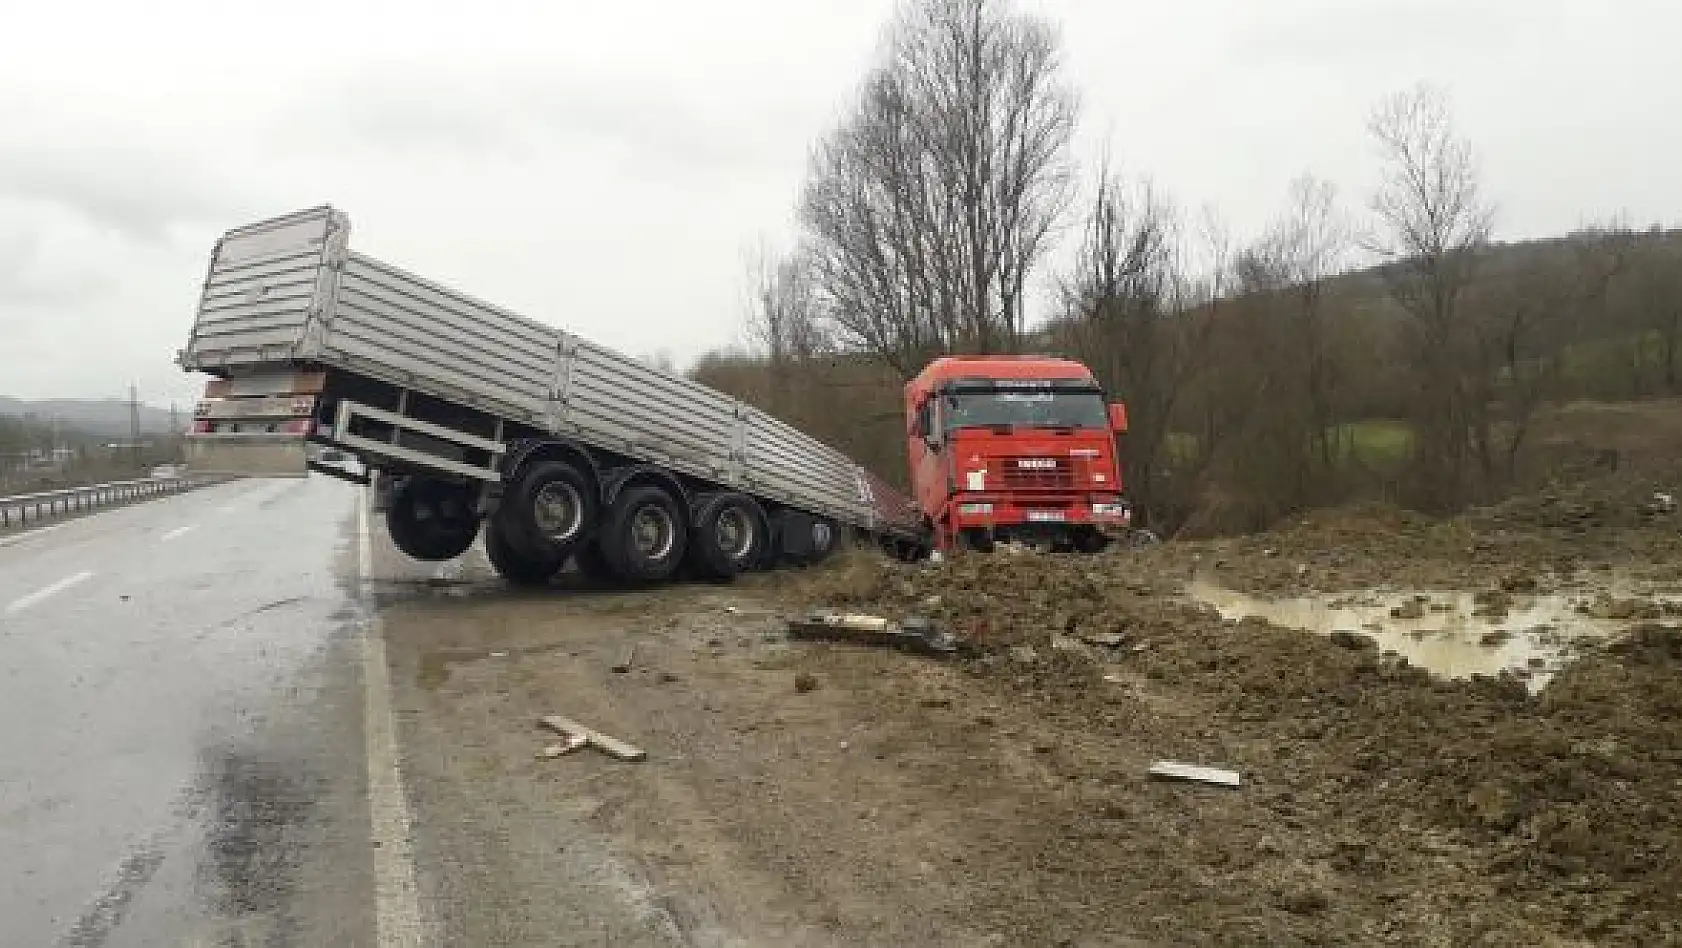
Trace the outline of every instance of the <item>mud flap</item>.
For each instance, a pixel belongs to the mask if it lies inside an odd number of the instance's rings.
[[[301,434],[277,433],[227,433],[192,435],[185,439],[187,467],[194,474],[266,477],[305,477],[309,471],[305,437]]]

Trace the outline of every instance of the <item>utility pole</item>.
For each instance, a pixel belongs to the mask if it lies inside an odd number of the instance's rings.
[[[136,385],[131,382],[130,388],[129,409],[130,419],[132,462],[133,466],[137,471],[141,467],[140,442],[140,421],[139,404]]]

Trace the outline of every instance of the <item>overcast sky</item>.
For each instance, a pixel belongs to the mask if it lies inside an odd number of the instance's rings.
[[[739,337],[746,249],[757,240],[787,241],[808,145],[834,122],[870,60],[893,0],[663,0],[659,2],[361,3],[94,2],[63,4],[0,1],[0,395],[118,396],[132,379],[149,402],[192,401],[202,383],[175,368],[213,239],[230,225],[325,202],[351,214],[354,248],[633,354],[670,353],[681,362]],[[1619,212],[1635,223],[1682,224],[1682,4],[1671,0],[1041,0],[1027,4],[1063,23],[1070,78],[1084,98],[1080,154],[1089,163],[1105,144],[1128,172],[1150,174],[1185,207],[1215,206],[1240,236],[1262,228],[1293,176],[1308,170],[1334,181],[1357,208],[1375,176],[1363,119],[1376,98],[1424,78],[1449,88],[1463,130],[1477,145],[1503,237],[1551,234]]]

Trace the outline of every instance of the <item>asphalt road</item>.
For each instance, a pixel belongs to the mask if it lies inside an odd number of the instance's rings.
[[[0,538],[0,944],[99,946],[180,945],[369,945],[377,943],[376,910],[394,897],[369,834],[404,831],[401,814],[375,812],[392,791],[369,785],[370,733],[389,738],[389,721],[368,731],[366,608],[359,597],[355,488],[323,478],[235,482],[84,517],[32,534]]]

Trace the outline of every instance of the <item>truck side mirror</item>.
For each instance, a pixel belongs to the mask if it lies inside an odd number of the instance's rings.
[[[1108,405],[1109,422],[1112,431],[1118,434],[1126,432],[1128,428],[1128,421],[1125,403],[1116,402]]]

